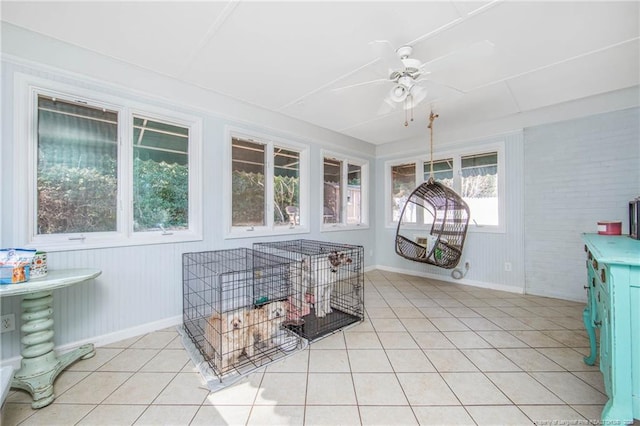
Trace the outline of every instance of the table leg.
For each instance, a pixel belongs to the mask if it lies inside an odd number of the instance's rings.
[[[583,321],[585,325],[586,330],[589,337],[590,349],[590,353],[588,357],[583,358],[584,362],[589,365],[594,365],[596,358],[597,354],[596,349],[596,339],[594,326],[591,318],[590,299],[589,299],[586,306],[583,311]]]
[[[55,397],[53,390],[53,384],[57,376],[69,365],[81,358],[85,359],[94,356],[95,352],[93,344],[84,345],[70,352],[57,356],[54,351],[52,308],[53,297],[51,290],[25,295],[21,304],[23,312],[21,317],[24,322],[21,328],[23,334],[22,341],[23,345],[21,367],[15,374],[11,386],[28,391],[33,397],[32,407],[37,409],[44,407],[52,403]]]

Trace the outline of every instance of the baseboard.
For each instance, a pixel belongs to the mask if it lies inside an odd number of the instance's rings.
[[[171,317],[133,327],[102,335],[65,344],[54,348],[55,351],[59,354],[65,353],[85,344],[91,343],[98,347],[105,346],[120,341],[134,337],[140,336],[151,332],[160,330],[171,327],[174,327],[182,323],[182,315]],[[0,362],[0,367],[11,366],[17,371],[20,367],[21,356],[15,356],[15,357],[4,359]]]
[[[525,292],[524,285],[520,286],[509,286],[501,284],[480,281],[472,280],[464,278],[460,279],[455,279],[448,275],[442,275],[399,268],[391,267],[383,265],[376,265],[372,269],[377,269],[385,271],[425,278],[465,285],[493,290],[497,290],[520,294],[524,294]]]
[[[581,292],[581,297],[576,297],[575,294],[571,295],[562,293],[555,293],[551,292],[539,291],[528,289],[526,293],[527,294],[540,297],[544,297],[564,300],[583,303],[587,303],[586,291],[583,296]]]

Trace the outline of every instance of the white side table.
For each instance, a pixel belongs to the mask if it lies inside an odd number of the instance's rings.
[[[79,359],[87,359],[95,355],[94,344],[83,345],[74,350],[59,356],[54,351],[53,311],[52,304],[53,298],[52,294],[53,290],[88,281],[100,275],[101,271],[97,269],[68,269],[48,271],[47,276],[31,280],[25,283],[0,285],[0,297],[23,296],[21,304],[23,325],[21,326],[23,347],[22,352],[21,368],[14,375],[11,386],[28,391],[33,397],[32,407],[37,409],[44,407],[52,403],[55,397],[53,390],[53,384],[56,378],[65,368]]]

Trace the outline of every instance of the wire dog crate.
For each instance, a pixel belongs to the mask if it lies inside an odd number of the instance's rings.
[[[291,296],[292,285],[290,277],[299,275],[298,265],[285,258],[244,248],[225,250],[187,253],[183,253],[183,321],[185,332],[221,382],[224,375],[234,373],[243,374],[277,359],[284,357],[293,350],[301,348],[303,341],[299,336],[282,326],[286,318],[286,303]]]
[[[296,265],[290,278],[293,288],[292,294],[288,299],[287,320],[283,325],[308,340],[312,341],[352,324],[364,320],[364,273],[363,269],[364,249],[360,246],[310,240],[292,240],[288,241],[254,243],[253,250],[287,258]]]

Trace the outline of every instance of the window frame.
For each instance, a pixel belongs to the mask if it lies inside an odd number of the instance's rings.
[[[177,112],[154,105],[98,91],[109,88],[88,89],[39,77],[18,73],[14,82],[15,98],[14,135],[17,140],[27,140],[27,144],[15,144],[16,148],[14,155],[16,170],[23,170],[27,177],[19,191],[14,192],[14,217],[27,217],[17,221],[18,239],[25,241],[24,246],[52,252],[85,249],[198,241],[203,239],[202,232],[202,120],[195,116]],[[116,231],[111,232],[37,234],[37,189],[38,95],[53,97],[70,102],[76,102],[90,106],[112,110],[118,112],[117,205]],[[189,147],[188,156],[189,172],[188,229],[182,230],[133,232],[133,119],[134,115],[141,116],[189,128]]]
[[[348,186],[348,165],[360,166],[361,182],[360,186],[361,194],[361,216],[360,223],[356,224],[347,224],[347,213],[348,203],[347,201],[348,191],[341,191],[341,221],[337,223],[324,223],[324,217],[323,212],[319,214],[320,227],[322,232],[326,232],[365,229],[369,229],[369,161],[364,159],[346,155],[327,150],[321,150],[320,163],[320,197],[319,204],[321,209],[324,209],[324,164],[325,158],[329,158],[338,161],[342,162],[341,173],[341,182]]]
[[[309,146],[298,142],[253,130],[227,125],[224,130],[223,177],[222,200],[232,200],[232,163],[233,159],[232,150],[233,139],[235,138],[265,145],[265,151],[267,158],[267,163],[265,167],[265,184],[266,214],[266,224],[262,226],[233,226],[233,207],[232,202],[223,202],[224,239],[232,239],[309,233]],[[298,152],[300,156],[299,183],[299,225],[276,225],[273,220],[274,204],[274,190],[273,186],[274,168],[273,158],[275,146],[281,148]]]
[[[505,223],[506,219],[505,213],[506,179],[504,140],[495,142],[475,145],[471,148],[461,148],[434,152],[433,162],[453,158],[453,189],[460,194],[461,186],[461,163],[462,157],[486,154],[496,151],[498,159],[498,225],[491,225],[477,224],[472,221],[469,221],[468,232],[487,233],[506,233]],[[385,161],[385,198],[384,207],[386,228],[396,228],[399,222],[393,220],[393,207],[391,203],[392,176],[391,169],[395,166],[414,163],[416,176],[415,188],[424,181],[424,162],[429,163],[431,159],[429,154],[423,155],[389,160]],[[404,223],[405,229],[424,230],[424,226],[430,226],[430,223]]]

